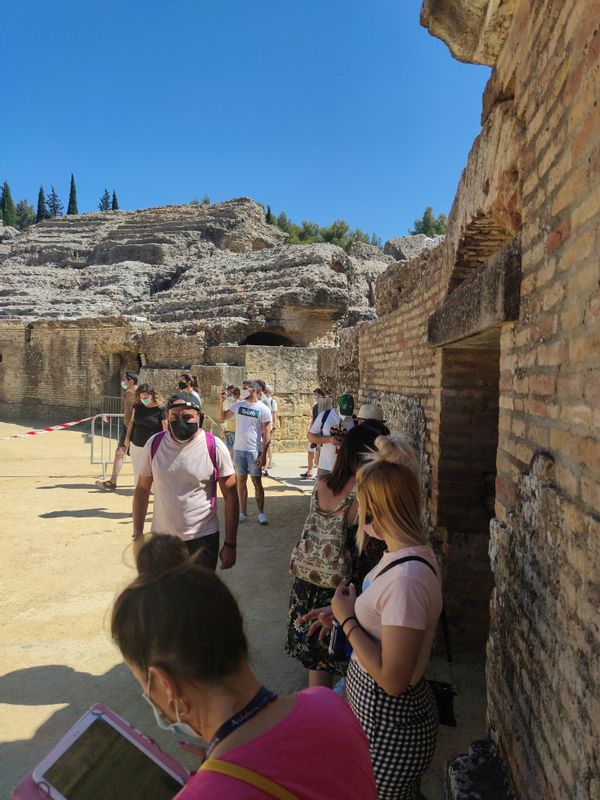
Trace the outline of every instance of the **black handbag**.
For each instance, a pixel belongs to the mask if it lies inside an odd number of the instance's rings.
[[[453,706],[453,699],[457,694],[456,688],[453,684],[429,679],[428,683],[433,693],[438,710],[439,723],[445,726],[456,727],[457,723]],[[375,576],[374,580],[395,566],[410,561],[418,561],[427,565],[437,576],[437,572],[431,563],[425,559],[418,556],[407,556],[396,560],[389,564]],[[440,619],[448,663],[452,663],[448,622],[444,606],[441,613]]]

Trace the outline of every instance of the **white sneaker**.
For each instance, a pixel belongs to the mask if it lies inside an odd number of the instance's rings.
[[[241,512],[239,514],[239,522],[241,523],[249,520],[249,516],[248,515]]]
[[[259,524],[264,525],[268,524],[268,519],[265,513],[261,512],[258,515],[258,520]]]

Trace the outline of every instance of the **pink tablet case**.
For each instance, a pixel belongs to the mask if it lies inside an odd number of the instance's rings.
[[[161,750],[153,740],[127,722],[107,707],[101,704],[94,704],[89,710],[98,714],[102,714],[118,723],[119,727],[123,729],[155,755],[157,759],[185,782],[189,780],[190,774],[176,761]],[[32,771],[11,792],[11,800],[41,800],[47,797],[47,793],[32,780]]]

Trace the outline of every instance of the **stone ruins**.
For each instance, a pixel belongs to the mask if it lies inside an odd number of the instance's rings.
[[[383,250],[357,245],[350,254],[326,245],[288,246],[279,231],[265,224],[260,207],[245,198],[207,208],[193,206],[89,215],[46,222],[9,241],[0,234],[2,287],[0,390],[5,412],[40,411],[49,404],[80,411],[91,394],[116,394],[118,369],[137,366],[158,381],[171,368],[192,367],[213,400],[222,382],[249,373],[272,382],[283,401],[281,443],[292,448],[304,443],[308,394],[317,381],[332,393],[345,389],[382,404],[389,427],[406,432],[420,453],[430,532],[445,556],[446,601],[457,647],[486,654],[489,738],[448,768],[448,797],[489,796],[480,764],[503,765],[506,786],[498,796],[538,800],[600,798],[599,728],[600,600],[600,444],[600,346],[600,0],[424,0],[420,21],[461,60],[493,67],[482,104],[482,128],[470,151],[451,212],[447,236],[438,243],[391,240]]]

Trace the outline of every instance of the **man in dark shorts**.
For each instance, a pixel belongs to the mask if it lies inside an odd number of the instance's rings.
[[[190,393],[181,393],[171,397],[167,404],[168,431],[164,435],[160,433],[148,440],[140,457],[138,469],[139,475],[133,499],[133,526],[134,554],[138,553],[143,543],[143,529],[152,486],[154,493],[154,502],[151,532],[174,534],[184,541],[192,554],[200,551],[197,563],[214,570],[219,559],[223,570],[235,565],[239,508],[234,469],[226,445],[215,436],[214,465],[211,459],[206,434],[201,428],[204,415],[196,399]],[[217,489],[214,478],[215,466],[217,471],[217,479],[225,504],[225,535],[223,545],[219,547],[219,526],[215,498]],[[161,437],[153,451],[152,444],[157,435]]]

